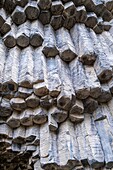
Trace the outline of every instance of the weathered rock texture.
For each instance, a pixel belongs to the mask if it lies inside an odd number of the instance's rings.
[[[0,3],[0,170],[96,170],[113,170],[113,79],[113,4],[113,0],[53,0],[1,0]]]

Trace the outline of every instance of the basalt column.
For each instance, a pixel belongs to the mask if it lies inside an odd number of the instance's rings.
[[[0,3],[0,170],[113,170],[113,1],[111,0],[1,0]]]

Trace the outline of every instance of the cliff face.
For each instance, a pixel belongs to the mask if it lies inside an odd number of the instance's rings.
[[[0,3],[0,90],[0,170],[96,170],[113,170],[113,80],[113,18],[113,0],[53,0],[55,1],[47,0],[1,0]]]

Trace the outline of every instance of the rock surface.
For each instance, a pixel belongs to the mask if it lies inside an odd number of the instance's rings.
[[[109,0],[48,0],[0,0],[0,170],[113,170],[113,80],[113,15],[113,2]]]

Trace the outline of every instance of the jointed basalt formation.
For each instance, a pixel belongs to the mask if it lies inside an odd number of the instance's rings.
[[[1,0],[0,3],[0,170],[96,170],[113,170],[113,79],[113,0],[53,0]]]

